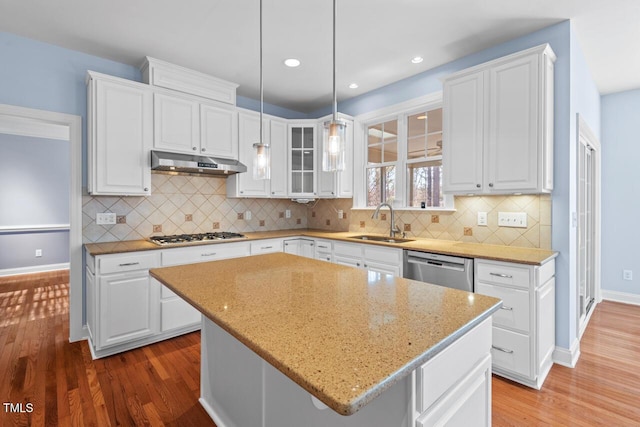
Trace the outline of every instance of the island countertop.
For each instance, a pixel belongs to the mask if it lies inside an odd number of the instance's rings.
[[[151,275],[178,294],[202,313],[303,388],[337,412],[346,415],[353,414],[377,396],[420,366],[496,311],[502,303],[498,299],[282,253],[270,254],[149,270]]]

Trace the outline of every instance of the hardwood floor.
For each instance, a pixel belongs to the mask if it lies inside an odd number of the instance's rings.
[[[98,360],[92,361],[87,342],[68,343],[68,272],[56,272],[36,275],[0,278],[0,402],[0,426],[214,426],[198,402],[199,382],[200,334],[195,333]],[[640,307],[604,302],[598,305],[581,343],[582,355],[575,370],[555,365],[541,391],[536,391],[497,377],[493,379],[493,426],[561,425],[566,426],[640,426]],[[26,403],[33,405],[31,413]]]

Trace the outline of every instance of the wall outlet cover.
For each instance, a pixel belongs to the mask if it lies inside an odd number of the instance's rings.
[[[629,281],[633,280],[633,274],[632,270],[623,270],[623,280],[625,280]]]
[[[245,220],[250,220],[252,219],[252,215],[251,211],[247,210],[244,215]]]
[[[288,218],[286,219],[291,218],[291,211],[290,209],[286,209],[285,212],[285,217]]]
[[[477,225],[480,226],[487,226],[487,212],[478,212],[477,215]]]
[[[106,213],[97,213],[96,216],[96,224],[101,225],[111,225],[116,224],[116,213],[104,212]]]
[[[498,212],[498,226],[502,227],[506,227],[527,228],[527,214],[524,212]]]

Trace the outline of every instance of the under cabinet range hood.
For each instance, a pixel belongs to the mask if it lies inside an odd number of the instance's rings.
[[[176,153],[152,150],[151,153],[151,169],[157,171],[222,176],[227,176],[247,171],[247,166],[236,160],[206,156]]]

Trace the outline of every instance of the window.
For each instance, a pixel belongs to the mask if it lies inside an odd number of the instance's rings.
[[[446,208],[448,200],[442,193],[442,108],[438,107],[400,114],[391,119],[372,123],[366,127],[367,160],[366,173],[366,207],[373,207],[383,202],[393,199],[397,200],[396,205],[412,208]],[[406,176],[399,176],[398,171],[406,170]]]
[[[396,196],[396,165],[398,158],[398,120],[394,119],[386,122],[372,125],[367,128],[367,168],[366,172],[367,194],[367,206],[375,206],[389,199],[394,199]]]
[[[407,116],[407,135],[408,203],[408,207],[422,207],[422,202],[427,207],[444,207],[444,197],[442,193],[442,108],[430,110]]]

